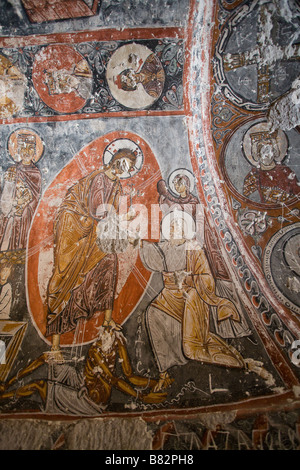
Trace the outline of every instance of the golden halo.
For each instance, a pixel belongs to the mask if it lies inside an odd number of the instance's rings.
[[[121,175],[120,179],[126,179],[132,177],[140,171],[142,167],[144,158],[143,153],[141,149],[137,143],[130,139],[124,138],[120,138],[113,141],[105,148],[103,156],[103,161],[105,165],[109,164],[115,153],[122,148],[126,148],[132,151],[136,154],[136,162],[133,171],[129,173],[125,172]]]
[[[11,133],[8,139],[7,147],[9,154],[13,160],[17,163],[21,161],[18,151],[18,138],[20,135],[33,136],[35,137],[36,153],[34,158],[34,162],[36,162],[40,159],[43,154],[44,150],[44,143],[38,134],[34,131],[30,129],[22,128]]]
[[[271,124],[265,121],[257,124],[252,125],[245,134],[242,143],[244,154],[247,159],[251,165],[257,167],[259,163],[253,158],[251,148],[251,134],[255,133],[264,132],[272,132],[271,128]],[[280,129],[277,130],[277,135],[276,139],[279,151],[279,156],[276,160],[276,163],[280,163],[285,157],[287,153],[288,147],[288,140],[285,132]]]

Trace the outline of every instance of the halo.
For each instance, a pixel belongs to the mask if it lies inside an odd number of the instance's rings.
[[[112,55],[107,65],[106,74],[106,79],[112,95],[119,103],[130,109],[145,109],[152,105],[157,99],[150,95],[144,89],[142,85],[138,85],[137,90],[127,91],[120,89],[117,83],[117,78],[121,72],[127,69],[131,69],[137,72],[150,54],[154,52],[147,47],[133,42],[119,47]]]
[[[271,124],[265,121],[257,124],[252,125],[245,134],[242,143],[244,154],[247,159],[251,165],[257,167],[259,163],[253,159],[252,155],[251,150],[251,134],[255,132],[263,132],[265,131],[272,132],[271,128]],[[278,133],[276,138],[278,146],[279,152],[279,156],[276,160],[277,163],[281,162],[285,157],[287,153],[288,147],[288,140],[285,132],[280,129],[277,130]]]
[[[171,223],[175,220],[181,221],[183,223],[184,233],[184,238],[191,241],[194,237],[196,232],[195,229],[196,228],[194,219],[188,212],[176,209],[168,213],[163,217],[161,224],[161,230],[163,239],[170,240],[171,237],[170,234]]]
[[[12,159],[17,163],[21,161],[18,152],[18,135],[23,134],[29,135],[35,137],[36,145],[36,154],[34,160],[35,163],[42,157],[44,150],[44,143],[38,134],[34,131],[30,129],[22,128],[11,133],[8,139],[7,146],[8,151]]]
[[[141,169],[143,164],[144,158],[143,153],[141,149],[138,144],[129,139],[121,138],[113,141],[105,148],[103,155],[103,161],[105,165],[109,164],[112,158],[117,151],[125,148],[131,150],[136,153],[136,162],[134,166],[134,171],[129,172],[125,172],[119,179],[126,179],[131,177],[137,174]]]
[[[194,188],[195,184],[195,180],[194,176],[191,171],[188,170],[184,168],[179,168],[181,169],[177,169],[170,174],[168,180],[168,185],[171,191],[175,194],[179,196],[180,195],[176,190],[173,183],[176,176],[181,175],[187,176],[189,179],[190,183],[190,187],[189,191],[192,192]]]
[[[287,264],[291,270],[295,272],[299,277],[300,275],[300,233],[293,235],[287,242],[284,248],[284,253],[283,251],[284,258]]]

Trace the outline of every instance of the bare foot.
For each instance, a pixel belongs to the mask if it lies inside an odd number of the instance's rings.
[[[250,358],[251,359],[245,359],[245,362],[249,371],[256,373],[266,381],[267,381],[269,385],[274,385],[274,379],[271,373],[270,373],[263,367],[263,363]]]
[[[156,393],[153,391],[154,392],[149,392],[149,393],[140,397],[143,402],[151,404],[152,403],[160,403],[166,399],[167,397],[167,393]]]

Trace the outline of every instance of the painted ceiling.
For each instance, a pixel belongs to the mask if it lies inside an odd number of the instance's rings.
[[[165,413],[192,416],[204,409],[229,409],[234,403],[250,408],[255,404],[296,403],[299,386],[300,313],[299,132],[299,5],[298,1],[216,0],[207,3],[199,0],[63,0],[0,0],[0,67],[1,181],[0,274],[1,288],[0,333],[2,360],[0,367],[0,409],[3,416],[23,413],[27,415],[94,416],[141,414],[155,417]],[[177,217],[194,233],[177,242],[163,229]],[[119,214],[123,214],[130,223],[124,238],[105,237],[114,225]]]

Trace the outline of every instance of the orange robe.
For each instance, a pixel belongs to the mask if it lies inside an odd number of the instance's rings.
[[[54,270],[48,286],[48,306],[49,312],[47,326],[47,335],[64,333],[75,328],[77,320],[81,318],[90,318],[96,311],[100,312],[112,307],[116,282],[117,264],[117,258],[115,254],[105,254],[98,248],[96,231],[98,222],[107,216],[107,204],[117,209],[121,187],[119,181],[111,181],[101,169],[92,173],[82,179],[69,189],[59,209],[55,223],[54,232]]]

